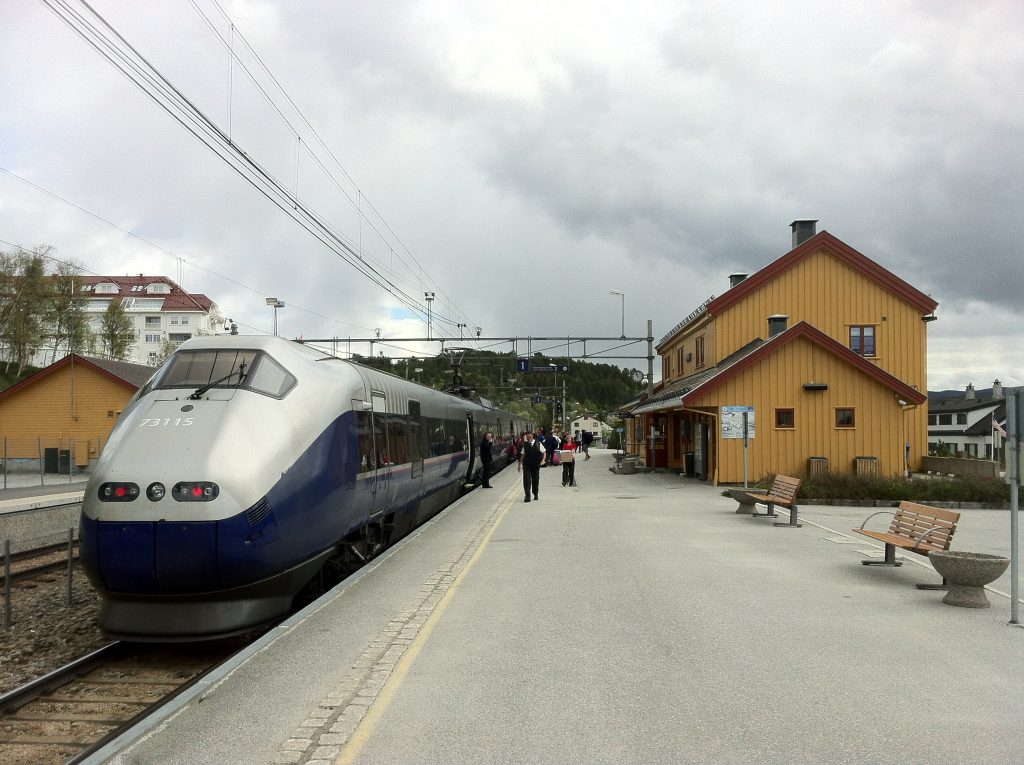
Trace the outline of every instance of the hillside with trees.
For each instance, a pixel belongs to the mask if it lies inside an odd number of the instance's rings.
[[[534,354],[531,360],[532,369],[553,364],[566,367],[567,372],[516,372],[516,357],[509,353],[470,350],[417,359],[354,356],[355,361],[437,389],[447,390],[459,385],[465,395],[482,397],[506,410],[529,416],[540,425],[550,425],[561,404],[564,386],[566,414],[570,417],[591,413],[605,420],[624,403],[636,397],[643,388],[629,371],[613,365]],[[547,402],[553,399],[556,403],[535,403],[537,397]]]

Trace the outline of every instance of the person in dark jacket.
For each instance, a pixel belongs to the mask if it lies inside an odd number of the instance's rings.
[[[525,498],[524,502],[531,502],[531,494],[534,499],[539,499],[538,493],[539,487],[539,469],[545,458],[545,448],[539,439],[535,439],[533,432],[527,432],[524,436],[523,444],[519,454],[518,470],[523,474],[523,482]]]
[[[588,461],[591,457],[589,453],[589,449],[594,437],[592,432],[588,431],[584,431],[582,434],[582,447],[585,458]]]
[[[492,488],[489,482],[492,468],[493,457],[492,453],[493,437],[493,433],[486,433],[480,444],[479,450],[480,456],[482,473],[481,478],[482,482],[481,484],[482,488]]]
[[[560,444],[560,439],[551,432],[548,432],[543,441],[547,456],[545,461],[545,465],[552,465],[555,453],[558,449]]]

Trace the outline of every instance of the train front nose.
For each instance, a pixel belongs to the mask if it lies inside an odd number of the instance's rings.
[[[218,591],[258,577],[264,573],[265,548],[275,539],[276,525],[272,512],[263,512],[255,475],[260,472],[260,457],[251,453],[234,457],[219,444],[235,428],[223,402],[204,402],[190,408],[189,417],[183,417],[181,402],[157,402],[124,426],[128,429],[114,444],[116,454],[104,455],[87,489],[81,521],[82,561],[93,583],[103,591],[141,596],[176,595]]]

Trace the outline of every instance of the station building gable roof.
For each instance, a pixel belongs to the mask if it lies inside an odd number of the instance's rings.
[[[155,367],[108,359],[80,356],[72,353],[0,392],[0,400],[4,400],[28,388],[73,363],[81,366],[97,374],[108,378],[132,391],[138,390],[156,371]]]
[[[822,251],[839,260],[926,315],[934,311],[938,302],[828,232],[822,230],[765,267],[748,277],[719,296],[709,298],[659,341],[657,346],[660,351],[668,341],[676,337],[684,330],[707,318],[716,316],[772,281],[802,261]]]
[[[802,338],[820,347],[869,377],[888,387],[901,398],[909,403],[924,404],[928,397],[862,357],[806,322],[799,323],[764,342],[727,367],[716,367],[717,373],[682,396],[682,404],[686,406],[697,406],[702,398],[716,388],[783,347]]]
[[[719,364],[700,372],[675,381],[668,385],[646,400],[636,402],[635,406],[631,410],[631,414],[642,414],[659,410],[678,405],[679,400],[691,391],[701,386],[718,376],[763,345],[765,341],[758,338],[724,359]]]
[[[820,251],[824,251],[867,277],[880,286],[926,314],[931,313],[938,306],[938,302],[828,232],[821,231],[770,264],[708,303],[707,311],[714,316],[769,282],[801,261]]]
[[[639,402],[630,410],[632,414],[642,414],[680,406],[700,406],[702,398],[719,386],[741,374],[747,369],[788,344],[803,338],[817,345],[861,372],[888,387],[909,403],[922,404],[926,402],[927,396],[894,377],[806,322],[800,322],[768,340],[758,339],[741,348],[714,367],[674,382],[646,401]]]

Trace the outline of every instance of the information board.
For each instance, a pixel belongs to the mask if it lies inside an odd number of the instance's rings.
[[[721,435],[723,439],[744,439],[744,413],[746,416],[747,438],[755,438],[755,411],[753,406],[723,406],[720,413],[721,429]]]

